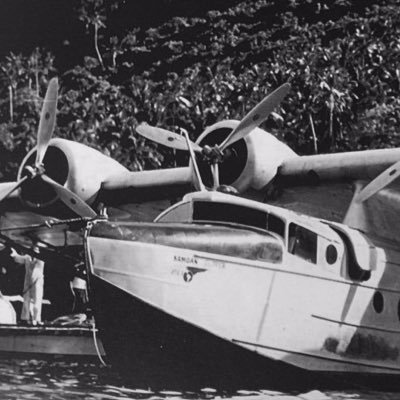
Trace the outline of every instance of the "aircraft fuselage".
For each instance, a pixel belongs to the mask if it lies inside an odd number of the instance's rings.
[[[161,214],[154,223],[100,222],[92,228],[88,240],[92,271],[97,287],[103,288],[96,293],[96,308],[106,350],[115,363],[130,361],[144,371],[144,362],[158,359],[162,370],[175,371],[180,376],[189,369],[188,360],[192,361],[195,370],[200,370],[199,359],[209,364],[212,353],[203,356],[204,337],[212,338],[210,345],[215,353],[219,342],[225,358],[229,352],[226,348],[258,358],[303,371],[365,375],[396,375],[400,373],[399,351],[400,347],[400,284],[397,277],[400,255],[395,247],[389,248],[344,225],[311,218],[281,208],[215,192],[200,192],[189,195]],[[112,292],[122,309],[112,314],[105,305],[110,299],[102,293]],[[108,332],[115,324],[125,332],[123,341]],[[177,368],[177,359],[184,364],[184,368]],[[144,356],[157,353],[157,358]],[[192,335],[200,337],[194,343]]]

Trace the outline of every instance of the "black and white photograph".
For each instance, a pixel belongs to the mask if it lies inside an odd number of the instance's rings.
[[[400,0],[0,0],[0,400],[397,400],[400,394]]]

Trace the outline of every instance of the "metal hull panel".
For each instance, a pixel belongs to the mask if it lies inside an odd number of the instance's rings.
[[[376,289],[372,281],[364,286],[339,276],[327,268],[318,268],[287,253],[281,263],[252,260],[193,249],[140,241],[140,237],[111,239],[103,237],[89,237],[89,244],[95,281],[102,282],[101,289],[95,288],[94,295],[108,354],[115,364],[122,363],[136,368],[135,376],[139,376],[141,371],[147,373],[161,363],[161,371],[172,372],[179,363],[193,370],[206,370],[223,359],[230,360],[228,353],[240,353],[237,363],[248,356],[255,357],[249,365],[261,363],[259,368],[250,368],[264,380],[280,365],[296,370],[296,375],[306,372],[310,375],[319,374],[372,377],[387,377],[400,374],[399,356],[400,342],[400,331],[395,322],[384,314],[379,317],[373,307],[373,300]],[[386,301],[394,305],[398,302],[398,291],[383,288]],[[106,306],[108,291],[114,292],[121,312]],[[237,376],[236,362],[229,362],[224,365],[224,376]],[[199,347],[189,347],[190,337],[199,336]],[[159,333],[159,320],[173,327]],[[170,346],[176,350],[159,352],[158,348],[166,349]],[[214,347],[207,342],[218,343]],[[148,354],[157,354],[152,359]],[[180,342],[173,342],[177,336]],[[130,353],[129,359],[123,358]]]
[[[226,341],[170,315],[140,300],[100,278],[93,276],[91,280],[95,294],[95,306],[97,323],[107,356],[107,360],[133,385],[160,389],[195,390],[206,387],[213,387],[219,390],[251,389],[264,388],[280,390],[306,390],[331,388],[335,390],[342,388],[366,387],[378,389],[399,389],[400,383],[397,375],[383,374],[385,375],[330,372],[326,373],[309,371],[294,367],[286,363],[270,359]]]
[[[231,342],[219,338],[203,330],[170,315],[140,300],[100,278],[93,276],[92,281],[94,292],[96,319],[108,360],[124,374],[133,385],[161,388],[195,389],[209,386],[218,388],[263,387],[288,388],[292,386],[296,388],[315,387],[322,383],[321,377],[313,376],[281,362],[272,361],[255,353],[244,349]]]

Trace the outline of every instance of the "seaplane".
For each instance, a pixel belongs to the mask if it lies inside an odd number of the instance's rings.
[[[289,92],[290,84],[283,84],[252,109],[241,121],[227,120],[212,125],[194,142],[184,136],[145,124],[136,127],[139,134],[158,143],[189,152],[190,166],[164,170],[131,172],[97,151],[62,139],[50,139],[54,128],[55,100],[45,102],[43,117],[51,127],[39,129],[38,145],[23,160],[17,182],[3,183],[3,207],[15,199],[43,219],[37,226],[2,228],[0,234],[16,242],[28,231],[55,247],[65,246],[69,233],[75,234],[79,225],[88,270],[90,291],[97,324],[108,359],[136,384],[167,387],[250,385],[287,387],[334,378],[345,384],[398,382],[400,371],[400,284],[397,278],[400,258],[397,230],[399,201],[396,180],[400,173],[400,149],[373,150],[323,155],[299,156],[285,144],[259,127]],[[170,185],[192,185],[197,188],[150,220],[142,221],[127,212],[113,214],[102,209],[113,196],[102,193],[138,193],[153,185],[161,192]],[[75,217],[51,219],[48,215],[63,204]],[[57,80],[51,80],[48,91],[56,99]],[[355,188],[349,196],[348,184]],[[310,192],[314,204],[309,207]]]

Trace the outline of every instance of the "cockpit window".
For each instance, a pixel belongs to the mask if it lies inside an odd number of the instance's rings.
[[[263,211],[234,204],[213,202],[196,201],[193,205],[193,220],[219,221],[220,222],[229,222],[252,226],[257,228],[266,229],[267,221],[267,214]]]
[[[289,234],[288,249],[289,253],[296,255],[312,263],[316,263],[317,259],[317,234],[303,227],[293,223],[291,223],[289,227]]]
[[[193,203],[193,220],[217,221],[222,222],[228,222],[241,224],[263,229],[277,234],[283,238],[285,233],[285,222],[280,218],[272,214],[259,210],[234,204],[199,201]]]

